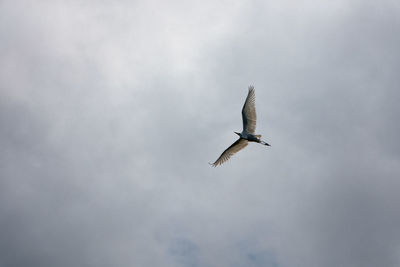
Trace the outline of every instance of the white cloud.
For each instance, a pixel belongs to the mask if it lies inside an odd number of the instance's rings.
[[[352,1],[219,2],[101,1],[23,1],[19,2],[3,1],[0,5],[0,58],[0,144],[2,148],[0,155],[0,227],[2,251],[0,265],[79,266],[83,265],[194,266],[397,266],[399,262],[398,203],[399,150],[397,118],[398,50],[398,6],[388,1],[377,4]],[[237,138],[232,132],[241,128],[240,111],[250,82],[256,85],[258,119],[258,130],[273,146],[269,149],[251,144],[220,168],[211,168],[207,165]]]

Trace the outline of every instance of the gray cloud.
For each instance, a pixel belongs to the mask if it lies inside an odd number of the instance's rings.
[[[400,261],[399,210],[399,153],[400,149],[398,117],[399,21],[399,6],[390,0],[378,3],[354,1],[246,2],[240,4],[207,2],[198,3],[174,1],[167,4],[159,1],[136,2],[124,1],[107,2],[55,1],[20,2],[4,1],[0,3],[0,112],[0,265],[9,266],[280,266],[398,266]],[[250,83],[256,87],[259,132],[273,146],[267,150],[262,146],[250,145],[221,167],[214,169],[207,165],[236,139],[232,132],[241,128],[240,110]]]

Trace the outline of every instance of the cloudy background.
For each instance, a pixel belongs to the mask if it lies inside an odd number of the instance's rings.
[[[131,266],[196,267],[200,266],[265,267],[368,267],[400,265],[400,106],[400,4],[396,1],[318,1],[312,0],[290,1],[158,1],[23,1],[2,0],[0,7],[0,266]],[[250,83],[255,85],[257,99],[258,131],[273,147],[251,144],[221,167],[211,168],[208,164],[236,139],[235,131],[241,131],[241,109]]]

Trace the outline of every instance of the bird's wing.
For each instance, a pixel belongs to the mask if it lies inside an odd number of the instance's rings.
[[[230,157],[248,145],[248,141],[242,138],[239,138],[239,139],[224,151],[216,161],[212,164],[210,164],[214,167],[215,167],[222,164],[228,160],[229,160]]]
[[[249,90],[248,95],[244,104],[242,111],[243,126],[243,130],[251,134],[255,134],[256,124],[256,118],[255,97],[255,91],[253,86],[249,86]]]

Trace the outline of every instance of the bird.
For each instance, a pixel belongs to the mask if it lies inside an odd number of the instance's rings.
[[[214,163],[209,163],[211,166],[216,167],[223,164],[230,159],[230,157],[244,148],[248,145],[248,142],[256,142],[266,146],[270,146],[271,145],[261,139],[261,135],[255,133],[256,127],[256,123],[257,115],[256,117],[255,98],[255,91],[254,86],[250,85],[248,88],[248,94],[242,109],[242,113],[243,129],[241,133],[235,132],[240,138],[236,141],[224,151]]]

